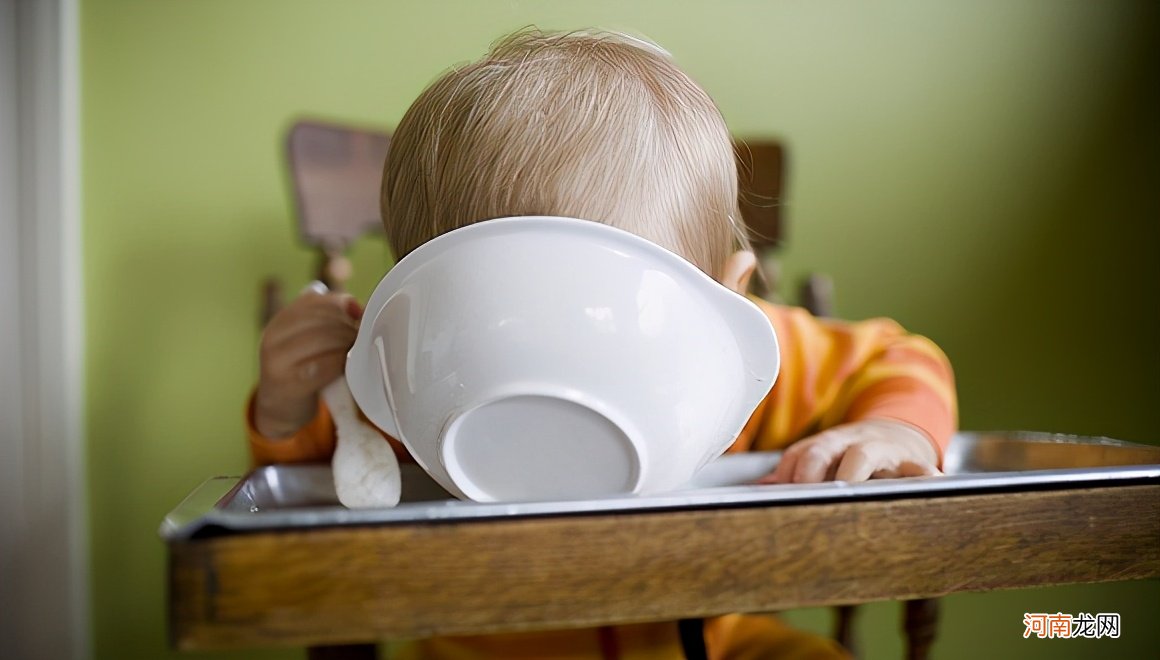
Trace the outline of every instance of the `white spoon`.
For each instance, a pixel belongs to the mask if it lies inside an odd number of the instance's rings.
[[[321,393],[336,425],[336,448],[332,460],[332,471],[337,495],[340,503],[349,508],[389,508],[398,504],[401,493],[401,480],[399,464],[391,446],[375,428],[362,420],[344,375],[326,386]],[[322,282],[312,282],[306,289],[323,295],[329,291]]]
[[[393,450],[376,429],[361,419],[345,378],[341,377],[323,389],[322,396],[330,410],[336,426],[336,449],[332,459],[332,472],[339,501],[348,508],[389,508],[398,504],[401,492],[401,480],[399,464]]]

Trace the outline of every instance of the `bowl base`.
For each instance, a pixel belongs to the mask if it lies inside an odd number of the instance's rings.
[[[547,395],[514,395],[490,401],[462,414],[449,424],[442,440],[441,457],[451,479],[466,496],[476,501],[522,501],[583,499],[636,492],[641,480],[641,460],[638,445],[627,432],[603,414],[576,401]]]

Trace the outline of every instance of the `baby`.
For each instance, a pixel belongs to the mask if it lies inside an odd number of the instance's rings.
[[[501,41],[484,58],[446,73],[419,96],[396,128],[382,184],[382,215],[397,259],[444,232],[487,219],[521,215],[567,216],[605,223],[634,233],[677,253],[732,290],[744,294],[756,264],[739,221],[737,168],[729,131],[710,97],[658,47],[623,35],[589,32],[551,33],[524,30]],[[765,482],[796,483],[935,474],[955,425],[956,405],[951,367],[938,347],[884,319],[848,324],[814,318],[805,311],[755,300],[775,328],[782,352],[780,377],[729,451],[785,449],[782,460]],[[356,335],[361,309],[349,295],[305,293],[272,319],[261,340],[259,382],[249,408],[250,444],[255,462],[328,461],[334,450],[334,425],[318,392],[343,372],[345,355]],[[610,629],[430,640],[414,650],[421,657],[524,657],[519,648],[550,656],[553,649],[568,650],[572,657],[600,656],[610,648],[643,648],[653,657],[682,657],[675,624],[651,624]],[[706,622],[705,635],[711,657],[727,657],[742,644],[757,657],[776,657],[773,648],[842,656],[830,641],[790,631],[770,617],[733,615]]]

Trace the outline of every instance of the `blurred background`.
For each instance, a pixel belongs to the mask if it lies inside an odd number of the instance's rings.
[[[85,304],[86,437],[94,656],[98,658],[177,658],[166,645],[164,547],[156,532],[163,515],[204,479],[247,469],[242,410],[255,378],[261,281],[276,274],[292,292],[314,277],[315,255],[298,240],[282,144],[290,123],[305,116],[390,130],[422,88],[449,65],[480,56],[495,38],[528,24],[548,28],[608,27],[641,33],[661,43],[716,100],[736,137],[781,139],[789,155],[782,279],[792,282],[808,270],[828,273],[836,284],[836,313],[846,318],[889,316],[942,345],[956,367],[964,428],[1056,431],[1157,443],[1160,355],[1155,343],[1160,281],[1157,226],[1158,14],[1155,3],[1020,0],[828,2],[547,0],[388,2],[80,0],[83,271]],[[934,658],[1144,656],[1160,649],[1160,582],[1152,581],[947,596]],[[1120,640],[1022,640],[1023,612],[1121,612]],[[901,657],[899,606],[882,602],[865,607],[858,623],[867,658]],[[369,238],[353,247],[354,292],[364,298],[392,262],[382,239]],[[800,625],[828,631],[829,609],[788,613]],[[303,658],[301,651],[197,655],[203,658]]]

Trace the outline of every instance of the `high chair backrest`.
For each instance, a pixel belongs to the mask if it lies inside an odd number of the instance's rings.
[[[343,254],[354,241],[366,234],[383,232],[383,223],[379,216],[378,191],[391,138],[386,132],[353,126],[300,120],[292,125],[287,137],[287,157],[295,198],[299,231],[306,242],[319,249],[321,260],[318,278],[333,290],[343,290],[350,275],[350,268]]]
[[[740,195],[739,199],[742,215],[754,248],[759,251],[777,247],[783,238],[782,230],[783,190],[785,182],[785,151],[780,142],[769,140],[734,140],[738,161]]]
[[[297,121],[289,130],[286,143],[286,156],[293,185],[300,232],[305,241],[324,250],[341,251],[364,234],[382,231],[379,203],[379,195],[381,176],[391,138],[386,132],[314,121]]]
[[[310,120],[294,122],[287,134],[285,145],[285,155],[300,235],[304,242],[318,250],[319,262],[316,278],[333,290],[343,291],[352,271],[344,254],[351,244],[364,235],[382,233],[379,203],[380,181],[390,142],[390,135],[385,131]],[[283,299],[281,283],[276,278],[268,278],[263,285],[263,307],[260,320],[263,326],[279,310]]]
[[[740,192],[739,201],[743,219],[760,266],[760,275],[753,280],[754,293],[775,302],[786,302],[787,294],[783,291],[777,253],[786,236],[785,213],[786,206],[787,156],[784,146],[776,140],[760,139],[738,140],[734,142],[738,160]],[[799,283],[794,302],[818,316],[832,316],[833,285],[828,276],[818,273],[812,273]]]

